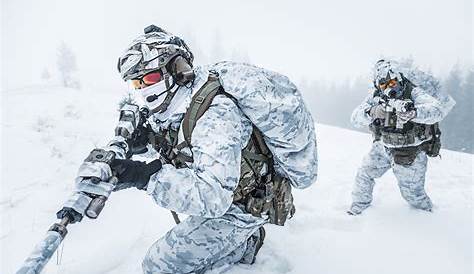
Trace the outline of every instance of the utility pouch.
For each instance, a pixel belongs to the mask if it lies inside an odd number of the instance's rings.
[[[289,183],[288,179],[276,175],[272,181],[255,188],[247,198],[245,207],[247,212],[257,217],[262,217],[262,215],[267,215],[269,223],[283,226],[287,220],[293,216],[295,212],[295,208],[293,202],[293,197],[291,193],[291,186]]]
[[[291,192],[292,188],[287,178],[284,178],[277,175],[274,181],[275,192],[275,196],[273,200],[273,205],[269,214],[269,222],[278,225],[283,226],[285,222],[293,216],[295,212],[295,207],[293,203],[293,196]]]
[[[428,157],[435,157],[439,156],[441,145],[440,139],[433,139],[426,143],[425,144],[425,151]]]
[[[376,120],[372,122],[369,126],[369,129],[371,133],[374,140],[374,142],[382,140],[381,139],[382,133],[381,128],[382,130],[382,124],[381,119],[376,119]]]
[[[439,128],[438,123],[437,123],[430,126],[431,133],[432,135],[432,139],[424,143],[423,146],[424,150],[429,157],[435,157],[439,156],[440,151],[441,147],[441,142],[440,135],[441,137],[441,132]]]
[[[260,178],[261,182],[256,185],[254,184],[250,192],[246,196],[246,200],[245,205],[246,211],[254,216],[258,217],[262,217],[262,214],[266,214],[270,209],[272,200],[274,197],[274,193],[273,184],[270,182],[266,182],[271,175],[269,175]]]
[[[391,152],[394,159],[395,164],[402,165],[410,165],[415,161],[416,157],[420,150],[418,146],[413,147],[394,148],[390,149],[390,153]]]
[[[406,133],[402,133],[387,131],[383,131],[381,132],[382,136],[382,139],[385,144],[394,145],[392,146],[409,145],[415,143],[415,134],[412,130]]]

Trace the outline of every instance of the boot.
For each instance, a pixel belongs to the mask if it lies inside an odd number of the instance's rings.
[[[247,241],[247,248],[241,260],[240,259],[240,263],[247,264],[252,264],[256,261],[256,257],[263,244],[266,233],[262,225],[253,235],[251,235]]]

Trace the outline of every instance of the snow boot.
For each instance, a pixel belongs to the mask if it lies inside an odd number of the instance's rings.
[[[255,263],[256,257],[263,244],[266,233],[265,232],[265,228],[261,227],[247,240],[247,248],[241,260],[240,259],[240,263],[247,264],[251,264]]]

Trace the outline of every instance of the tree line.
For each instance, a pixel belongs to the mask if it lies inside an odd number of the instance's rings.
[[[350,116],[355,107],[359,105],[365,98],[369,94],[373,92],[373,87],[369,78],[360,77],[353,80],[343,80],[337,83],[324,81],[302,81],[299,86],[316,121],[320,123],[327,124],[350,129],[355,129],[350,122]],[[474,153],[473,139],[473,106],[474,84],[474,67],[463,70],[459,65],[455,65],[451,70],[448,75],[440,79],[441,89],[452,96],[456,102],[455,106],[445,119],[439,124],[442,131],[442,140],[443,148],[470,153]]]

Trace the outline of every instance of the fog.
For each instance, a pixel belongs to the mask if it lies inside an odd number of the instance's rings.
[[[2,59],[1,64],[2,90],[9,90],[38,83],[42,71],[46,69],[54,75],[57,48],[64,41],[77,56],[78,72],[82,81],[89,85],[102,88],[123,88],[115,67],[117,58],[134,37],[141,33],[142,29],[149,24],[155,24],[184,38],[195,52],[197,63],[213,62],[224,59],[233,59],[247,61],[287,74],[297,82],[307,79],[324,79],[338,82],[367,74],[372,63],[382,55],[413,57],[418,64],[440,75],[446,74],[456,62],[465,67],[472,64],[472,0],[437,1],[422,0],[380,1],[371,0],[353,1],[249,1],[106,1],[2,0],[1,12],[2,16]]]
[[[286,74],[300,87],[317,122],[350,128],[349,119],[352,109],[366,96],[370,83],[370,70],[374,62],[383,56],[412,59],[422,69],[431,71],[444,84],[443,88],[459,101],[457,107],[444,123],[449,129],[443,136],[447,148],[470,152],[474,151],[471,127],[466,127],[464,123],[472,117],[473,90],[472,0],[437,1],[421,0],[378,1],[374,0],[346,1],[339,0],[329,1],[277,1],[273,0],[251,1],[187,1],[109,1],[1,0],[1,94],[38,86],[53,86],[68,82],[70,87],[80,87],[98,92],[115,90],[125,93],[129,88],[120,78],[116,68],[117,59],[131,41],[142,32],[144,27],[155,24],[183,38],[194,52],[196,65],[226,60],[248,62]],[[72,58],[66,62],[74,67],[74,79],[59,79],[65,74],[58,71],[58,55],[65,56]]]

